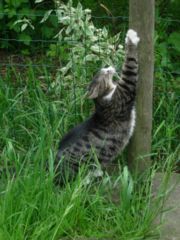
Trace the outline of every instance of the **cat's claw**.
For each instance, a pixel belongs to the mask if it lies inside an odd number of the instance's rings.
[[[129,29],[126,35],[125,42],[127,44],[131,44],[137,46],[140,40],[140,39],[137,34],[137,32],[131,29]]]

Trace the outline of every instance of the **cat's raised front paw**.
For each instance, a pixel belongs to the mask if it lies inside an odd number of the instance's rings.
[[[137,46],[140,40],[140,39],[137,34],[137,32],[131,29],[129,29],[126,35],[125,42],[127,44],[131,44]]]

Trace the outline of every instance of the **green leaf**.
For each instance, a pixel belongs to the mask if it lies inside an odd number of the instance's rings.
[[[21,27],[21,32],[22,32],[27,28],[28,24],[26,23],[24,23]]]
[[[44,1],[45,0],[35,0],[35,3],[40,3]]]
[[[26,45],[30,45],[31,39],[31,37],[29,35],[25,33],[21,33],[19,36],[19,40],[23,40],[23,43]]]
[[[169,35],[168,43],[172,44],[175,49],[180,52],[180,33],[178,32],[175,32],[171,33],[170,37]]]
[[[52,38],[54,35],[54,30],[53,32],[54,29],[47,26],[43,26],[42,31],[43,36],[47,38]]]
[[[91,61],[95,59],[96,55],[92,54],[87,54],[89,55],[86,55],[84,60],[87,61]]]
[[[46,12],[44,16],[40,22],[41,23],[45,22],[48,18],[52,12],[54,10],[50,10]]]
[[[93,45],[92,47],[91,45],[91,50],[96,53],[103,53],[103,50],[102,50],[100,45]]]

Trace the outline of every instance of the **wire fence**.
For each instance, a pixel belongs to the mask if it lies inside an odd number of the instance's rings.
[[[101,16],[91,15],[92,18],[97,19],[127,19],[128,22],[129,17],[127,16],[120,15],[116,16],[110,15],[111,16],[107,15]],[[44,17],[45,13],[29,13],[25,12],[27,13],[13,13],[12,16],[15,15],[21,17]],[[180,22],[180,19],[175,19],[169,18],[159,17],[155,19],[156,21],[157,23],[157,21],[172,22]],[[0,16],[8,16],[8,13],[4,12],[0,12]],[[51,13],[51,16],[57,17],[58,16],[54,13]]]
[[[29,39],[20,39],[12,37],[8,34],[0,37],[0,45],[9,43],[13,45],[16,44],[16,52],[14,53],[7,49],[5,54],[1,54],[0,63],[0,79],[4,81],[9,73],[13,76],[13,83],[8,86],[8,90],[14,90],[19,94],[26,92],[28,86],[28,81],[24,80],[24,74],[28,80],[28,74],[26,73],[30,70],[35,73],[35,80],[44,82],[42,88],[45,88],[49,104],[51,104],[49,97],[51,98],[51,89],[55,76],[63,65],[60,65],[60,62],[64,56],[59,55],[52,60],[52,58],[45,55],[51,43],[58,47],[64,45],[75,45],[79,43],[79,41],[71,39],[67,40],[61,39],[61,42],[57,39],[34,38],[29,41]],[[165,98],[165,105],[171,105],[180,101],[180,94],[171,87],[171,83],[173,83],[174,79],[179,77],[180,73],[178,69],[174,68],[174,70],[157,65],[156,64],[154,70],[155,76],[155,80],[159,78],[163,85],[158,86],[156,82],[156,89],[154,92],[154,98],[160,99]],[[86,115],[91,106],[85,110],[87,112],[83,113],[79,111],[80,107],[80,95],[77,96],[76,89],[81,90],[81,93],[85,92],[87,86],[85,83],[89,82],[87,71],[92,71],[94,74],[94,65],[90,66],[87,64],[81,66],[79,70],[85,79],[86,78],[84,82],[79,82],[74,75],[75,69],[76,67],[74,62],[71,70],[72,80],[72,88],[65,87],[62,89],[72,95],[73,104],[74,108],[70,111],[64,110],[65,108],[61,109],[64,115],[73,121],[78,121],[82,119],[82,115]],[[120,21],[120,24],[124,23],[127,30],[128,26],[128,16],[92,16],[92,20],[98,21],[105,20],[110,24],[113,24],[113,20]],[[24,56],[21,52],[21,45],[27,42],[30,44],[38,45],[38,52],[33,57],[29,56]],[[21,18],[26,17],[43,17],[45,13],[24,14],[16,13],[16,16]],[[180,19],[156,18],[156,24],[163,21],[165,23],[171,22],[180,23]],[[22,75],[22,82],[16,84],[14,77]],[[160,123],[167,113],[160,113],[164,116],[156,116],[156,118],[160,118]],[[168,46],[167,51],[175,51],[174,46]],[[172,66],[176,64],[168,59],[166,65],[170,64]],[[7,13],[0,12],[0,17],[7,16]],[[178,143],[178,139],[175,135],[173,142]],[[62,126],[63,132],[65,123],[63,117]],[[37,91],[36,87],[32,88],[32,85],[30,91]],[[178,120],[180,113],[173,117]],[[165,137],[166,141],[171,141],[170,137]],[[122,41],[124,41],[124,36],[121,36]],[[83,47],[86,48],[86,41]],[[64,81],[63,77],[62,79],[58,81]],[[56,93],[61,95],[60,91]],[[29,101],[22,98],[23,101]],[[25,48],[29,48],[27,44]],[[170,80],[167,82],[167,77]],[[63,96],[61,101],[64,101]],[[57,15],[51,14],[55,17]],[[45,79],[42,81],[41,77]],[[55,95],[54,98],[57,100]],[[86,55],[86,50],[84,54]]]
[[[9,53],[6,50],[5,57],[1,57],[0,62],[0,73],[2,76],[2,69],[5,73],[9,69],[13,69],[15,70],[33,68],[36,72],[36,68],[43,72],[45,68],[46,69],[55,72],[59,71],[60,65],[59,67],[58,57],[56,63],[50,63],[49,58],[44,57],[41,61],[36,59],[32,59],[25,57],[24,59],[23,54],[19,53]],[[38,44],[41,53],[45,54],[47,49],[50,44],[56,44],[57,48],[61,45],[66,44],[72,45],[78,44],[78,41],[73,39],[67,40],[49,39],[40,38],[38,39],[21,39],[6,37],[0,37],[0,45],[7,43],[15,44],[14,43],[18,44],[19,51],[22,43],[30,42],[30,44]],[[123,21],[127,26],[128,22],[128,16],[96,16],[92,15],[92,20],[100,21],[101,19],[106,20],[110,23],[114,20],[119,20]],[[155,66],[155,75],[161,74],[168,74],[177,77],[180,75],[180,70],[171,70],[164,68],[160,66]],[[27,14],[19,13],[15,13],[16,16],[21,18],[24,17],[43,17],[45,13],[33,13]],[[163,21],[167,23],[170,22],[174,22],[179,23],[180,21],[179,19],[160,18],[156,18],[156,24]],[[8,14],[4,12],[0,12],[0,17],[7,16]],[[175,49],[172,45],[167,48],[170,51],[174,51]],[[166,65],[170,64],[172,68],[175,63],[166,61]],[[82,65],[82,69],[86,68],[87,69],[93,67]],[[77,82],[74,83],[74,87],[80,87]],[[55,13],[51,13],[51,16],[57,17]],[[169,89],[167,89],[169,94],[173,92]],[[157,93],[164,94],[163,90],[162,92]],[[16,56],[18,59],[20,56],[20,59],[16,60]],[[177,93],[177,98],[180,97]],[[75,66],[71,67],[74,68]],[[3,27],[6,28],[6,26]],[[58,56],[61,57],[63,56]]]

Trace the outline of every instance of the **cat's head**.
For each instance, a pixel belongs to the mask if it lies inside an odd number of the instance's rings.
[[[110,66],[109,67],[100,69],[100,70],[94,77],[91,83],[90,84],[88,91],[88,97],[91,99],[102,98],[108,96],[109,93],[113,90],[115,86],[113,82],[113,77],[116,72],[114,67]]]

